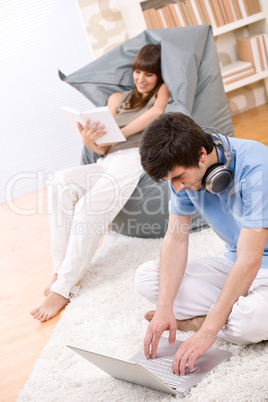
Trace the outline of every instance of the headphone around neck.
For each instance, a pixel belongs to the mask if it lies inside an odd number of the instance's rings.
[[[202,188],[211,193],[216,194],[220,193],[226,189],[233,180],[233,171],[229,167],[230,163],[232,159],[231,147],[230,142],[227,136],[220,130],[216,128],[212,127],[202,127],[203,131],[209,130],[208,134],[212,135],[213,134],[217,136],[219,140],[214,140],[214,144],[221,149],[224,155],[225,159],[225,163],[216,163],[210,166],[207,170],[203,178],[202,183]],[[228,144],[228,151],[226,148],[219,134],[223,135],[226,139]]]

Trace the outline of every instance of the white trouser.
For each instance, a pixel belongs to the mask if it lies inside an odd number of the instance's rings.
[[[224,256],[219,257],[205,258],[189,258],[185,274],[178,292],[175,299],[173,309],[176,319],[181,320],[207,315],[215,303],[220,293],[228,274],[234,264]],[[268,269],[260,269],[258,274],[252,284],[246,297],[240,297],[234,305],[227,322],[220,331],[217,336],[228,341],[238,344],[246,344],[255,343],[268,339]],[[136,272],[136,290],[143,296],[151,302],[156,304],[158,296],[159,276],[159,261],[150,261],[140,266]]]
[[[136,186],[143,171],[140,161],[138,148],[124,149],[110,154],[103,158],[98,159],[97,163],[73,168],[56,173],[53,182],[47,184],[48,202],[48,212],[50,219],[53,265],[54,263],[54,272],[58,274],[56,282],[52,285],[51,290],[67,298],[86,271],[97,248],[101,236],[130,197]]]

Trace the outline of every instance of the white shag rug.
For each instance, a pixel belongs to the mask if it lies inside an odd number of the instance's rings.
[[[181,400],[180,396],[175,397],[112,378],[72,351],[65,345],[69,344],[120,358],[128,359],[143,347],[143,340],[148,323],[143,319],[143,314],[154,306],[135,293],[134,280],[135,271],[139,265],[148,260],[158,258],[162,239],[146,239],[130,238],[110,231],[105,237],[102,247],[97,251],[92,264],[92,268],[83,279],[78,296],[67,306],[50,339],[37,361],[29,378],[19,395],[17,401],[55,402],[118,401],[136,402],[145,401],[166,401]],[[221,365],[204,379],[183,398],[184,402],[193,401],[207,401],[268,402],[268,342],[244,347],[239,346],[217,339],[213,346],[231,351],[233,355],[230,360]],[[190,255],[195,256],[217,255],[224,251],[224,243],[209,229],[190,234]],[[177,331],[177,339],[186,340],[193,332],[184,333]]]

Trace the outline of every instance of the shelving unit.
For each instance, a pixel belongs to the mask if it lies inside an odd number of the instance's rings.
[[[250,35],[260,33],[268,33],[268,0],[258,0],[262,11],[258,13],[231,23],[213,29],[213,33],[218,51],[218,53],[228,53],[230,56],[230,62],[237,60],[236,39],[243,39]],[[113,3],[120,9],[129,39],[137,35],[147,28],[142,11],[141,3],[148,1],[146,0],[113,0]],[[264,79],[267,98],[268,98],[268,70],[266,70],[255,74],[225,86],[225,91],[226,93]]]
[[[228,24],[226,24],[217,28],[213,29],[213,33],[214,37],[225,34],[226,33],[240,28],[251,24],[257,22],[267,19],[264,12],[261,12],[250,16],[246,18],[244,18]]]
[[[261,72],[260,72],[250,76],[243,79],[241,79],[235,82],[224,86],[225,92],[227,93],[239,88],[243,87],[250,84],[254,83],[263,79],[267,79],[268,77],[268,71],[263,71]],[[266,88],[266,92],[267,94],[267,90]]]

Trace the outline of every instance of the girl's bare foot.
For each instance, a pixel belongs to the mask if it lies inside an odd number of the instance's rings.
[[[68,304],[69,300],[65,298],[57,293],[50,291],[47,297],[47,298],[41,306],[31,311],[31,315],[36,319],[41,321],[42,322],[47,321],[57,315],[60,310]]]
[[[52,285],[57,279],[57,274],[54,274],[52,280],[49,285],[45,288],[44,293],[45,296],[48,296],[49,293]]]
[[[177,320],[177,329],[183,331],[183,332],[192,331],[198,331],[201,327],[206,317],[207,316],[199,316],[190,319],[182,320]],[[144,318],[148,321],[150,322],[152,319],[155,313],[155,311],[153,310],[151,310],[146,313],[145,312]]]

